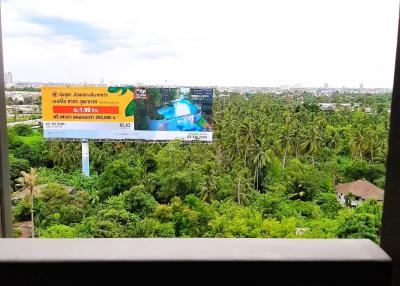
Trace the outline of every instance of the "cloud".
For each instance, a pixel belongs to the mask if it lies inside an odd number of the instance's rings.
[[[96,42],[100,40],[106,36],[106,32],[93,26],[83,22],[74,21],[57,18],[51,17],[37,17],[30,17],[29,21],[39,25],[45,26],[51,29],[52,33],[60,35],[69,35],[85,41],[91,41]]]
[[[169,83],[184,84],[221,85],[257,85],[262,86],[300,83],[304,86],[320,86],[326,81],[331,86],[356,86],[363,81],[365,86],[377,86],[392,87],[399,0],[361,0],[278,0],[204,0],[200,1],[162,0],[130,1],[120,0],[20,0],[2,2],[4,38],[4,56],[6,70],[14,73],[14,78],[23,81],[54,81],[97,82],[103,77],[106,81],[125,82],[163,83],[166,79]]]
[[[47,37],[50,45],[53,42],[55,37],[64,36],[68,38],[72,38],[76,40],[84,43],[84,50],[90,53],[100,53],[108,49],[112,49],[113,47],[112,43],[108,42],[107,40],[110,36],[108,32],[87,23],[77,21],[67,20],[59,18],[51,17],[43,17],[35,16],[28,19],[30,22],[43,27],[48,31]]]

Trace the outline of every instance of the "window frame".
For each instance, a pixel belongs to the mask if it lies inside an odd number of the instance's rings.
[[[381,234],[381,242],[380,246],[387,252],[392,259],[393,263],[393,285],[400,285],[400,199],[400,147],[400,61],[400,19],[398,19],[398,29],[396,55],[394,76],[391,107],[388,151],[386,166],[386,178],[383,211]]]
[[[11,187],[9,173],[10,175],[8,160],[8,146],[7,129],[6,106],[4,75],[3,56],[3,40],[2,36],[1,13],[1,5],[0,8],[0,74],[1,72],[0,81],[0,237],[12,237],[12,228],[11,205]]]
[[[394,263],[393,280],[393,285],[400,285],[400,188],[400,174],[400,142],[400,39],[399,35],[400,29],[400,22],[398,28],[398,37],[396,55],[392,100],[390,119],[389,142],[387,161],[387,167],[386,180],[381,237],[381,246],[388,254],[392,259]],[[5,91],[2,42],[1,17],[1,6],[0,9],[0,112],[0,238],[8,238],[12,236],[11,197],[11,191],[9,174],[8,155],[7,124],[5,102]]]

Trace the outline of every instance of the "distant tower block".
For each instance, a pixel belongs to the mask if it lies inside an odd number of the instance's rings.
[[[11,85],[13,83],[12,74],[11,72],[8,72],[4,74],[4,81],[6,85]]]
[[[329,87],[328,83],[324,83],[324,89],[328,89]]]
[[[364,87],[363,83],[360,83],[359,89],[363,89]]]

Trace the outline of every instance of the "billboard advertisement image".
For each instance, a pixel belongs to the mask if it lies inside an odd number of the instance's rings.
[[[129,87],[42,87],[42,100],[44,135],[46,139],[60,139],[137,140],[156,140],[161,141],[177,139],[188,140],[212,141],[212,112],[213,88],[192,88],[188,87],[172,88],[146,87]]]

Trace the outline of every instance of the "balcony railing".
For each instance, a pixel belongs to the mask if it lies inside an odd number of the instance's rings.
[[[289,239],[35,239],[5,239],[0,242],[0,285],[175,285],[301,285],[390,285],[392,261],[385,252],[369,240],[311,240]]]

